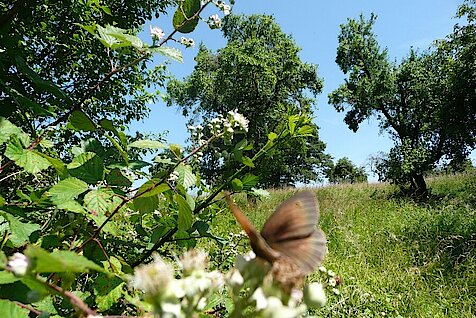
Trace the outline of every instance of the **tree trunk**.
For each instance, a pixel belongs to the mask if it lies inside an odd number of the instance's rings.
[[[428,189],[424,178],[422,174],[414,174],[412,178],[413,183],[416,185],[415,194],[419,196],[424,196],[428,195]]]

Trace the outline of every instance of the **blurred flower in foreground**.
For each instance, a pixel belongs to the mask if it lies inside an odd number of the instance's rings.
[[[24,276],[27,272],[29,264],[28,257],[21,253],[14,253],[14,254],[9,260],[7,264],[7,268],[17,276]]]
[[[325,305],[326,301],[326,297],[324,289],[321,283],[315,282],[305,286],[304,291],[304,301],[306,305],[312,308],[321,307]]]

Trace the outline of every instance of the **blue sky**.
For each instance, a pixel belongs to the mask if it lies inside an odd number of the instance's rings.
[[[233,14],[265,14],[272,15],[285,33],[292,35],[297,45],[301,48],[300,57],[305,62],[317,64],[320,77],[324,79],[323,93],[317,97],[315,112],[315,122],[320,128],[320,137],[327,145],[326,151],[336,159],[346,156],[358,165],[365,165],[369,156],[380,151],[387,152],[393,144],[386,134],[379,132],[376,120],[371,120],[362,124],[357,133],[351,132],[343,122],[344,113],[337,113],[327,102],[327,95],[343,81],[344,75],[335,63],[337,40],[341,24],[346,23],[348,17],[356,18],[362,13],[368,18],[373,11],[379,16],[373,29],[382,48],[387,46],[390,57],[398,62],[412,47],[424,50],[436,39],[442,38],[451,32],[456,21],[454,17],[457,7],[463,1],[437,0],[400,1],[356,0],[326,1],[306,0],[301,1],[269,0],[237,0],[232,10]],[[158,133],[168,130],[167,142],[184,144],[187,137],[186,120],[176,108],[168,108],[163,102],[150,105],[151,113],[148,119],[132,125],[131,130]],[[226,43],[218,30],[210,30],[204,22],[200,22],[196,30],[186,37],[193,37],[196,43],[204,42],[207,47],[215,50],[223,47]],[[184,56],[184,63],[170,62],[168,70],[176,77],[180,79],[190,74],[195,64],[194,57],[198,50],[198,45],[191,49],[180,48]],[[141,38],[149,43],[148,37],[149,24],[160,26],[167,34],[172,31],[170,14],[147,23]],[[221,17],[221,12],[210,6],[202,17],[218,12]],[[164,60],[159,57],[153,63],[160,63]]]

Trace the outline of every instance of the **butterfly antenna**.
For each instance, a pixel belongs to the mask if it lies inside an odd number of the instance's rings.
[[[234,203],[230,196],[230,193],[226,191],[224,194],[225,199],[235,217],[240,224],[243,229],[247,234],[249,236],[256,235],[256,230],[247,218],[241,211]]]

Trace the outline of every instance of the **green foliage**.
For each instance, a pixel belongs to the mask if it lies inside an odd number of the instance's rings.
[[[355,166],[347,157],[339,159],[336,164],[331,166],[326,172],[329,182],[334,183],[354,183],[367,182],[367,175],[364,168]]]
[[[476,125],[473,116],[466,115],[475,113],[474,104],[474,66],[475,50],[474,23],[470,12],[474,11],[474,2],[468,1],[460,8],[460,16],[467,15],[467,25],[455,28],[454,33],[438,43],[435,50],[419,53],[411,50],[408,56],[398,64],[389,61],[386,49],[381,49],[372,30],[376,18],[373,14],[368,21],[361,16],[358,20],[349,19],[347,24],[341,26],[336,62],[344,73],[349,74],[345,83],[329,95],[329,102],[339,111],[347,110],[345,121],[350,129],[356,131],[364,120],[372,116],[377,117],[381,129],[389,132],[396,144],[387,157],[385,179],[404,186],[410,183],[410,190],[425,194],[427,190],[423,175],[434,168],[440,159],[464,160],[475,145],[474,137]],[[459,76],[461,72],[466,75]]]
[[[203,118],[214,117],[218,115],[227,116],[228,112],[236,110],[250,119],[246,136],[250,147],[248,156],[241,155],[244,149],[230,147],[229,143],[215,142],[204,154],[201,170],[205,179],[210,183],[218,184],[234,172],[239,165],[243,163],[249,166],[248,171],[259,177],[259,185],[266,187],[284,186],[318,179],[324,162],[329,159],[324,153],[325,144],[318,139],[318,127],[310,122],[298,132],[299,138],[292,138],[274,149],[271,156],[261,159],[257,166],[249,160],[268,142],[268,134],[281,130],[289,123],[289,132],[294,135],[295,114],[312,115],[311,105],[315,101],[305,93],[309,92],[315,97],[322,90],[322,80],[318,78],[316,66],[302,62],[298,55],[299,49],[291,37],[283,33],[272,17],[261,15],[253,16],[226,16],[222,30],[228,44],[215,53],[201,45],[196,58],[197,64],[192,74],[182,81],[173,80],[168,83],[169,105],[177,105],[191,118],[190,123],[197,124]]]

